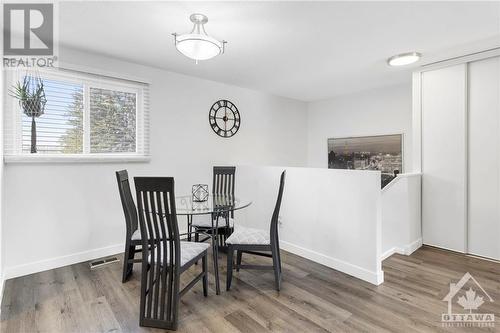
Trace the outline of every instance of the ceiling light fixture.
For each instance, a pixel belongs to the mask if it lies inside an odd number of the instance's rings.
[[[219,41],[214,38],[209,36],[206,32],[204,26],[208,21],[207,15],[199,14],[191,14],[190,19],[194,25],[192,31],[187,34],[181,34],[173,33],[175,45],[178,51],[187,57],[195,60],[197,64],[201,60],[207,60],[224,53],[226,41]]]
[[[391,57],[387,60],[388,65],[393,66],[402,66],[411,64],[416,62],[420,59],[421,55],[420,53],[416,52],[408,52],[410,53],[405,53],[396,55]]]

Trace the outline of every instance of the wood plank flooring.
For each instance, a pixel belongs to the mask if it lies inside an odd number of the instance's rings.
[[[480,311],[492,313],[500,319],[500,264],[424,246],[410,256],[394,255],[384,261],[385,283],[376,286],[283,251],[284,278],[282,292],[275,292],[272,272],[250,271],[235,272],[231,291],[215,296],[213,275],[210,275],[210,296],[204,299],[200,283],[184,296],[181,302],[179,332],[433,332],[471,332],[500,331],[500,321],[495,328],[441,327],[441,314],[447,312],[447,304],[441,300],[448,293],[450,282],[458,282],[465,272],[470,272],[496,302],[484,302]],[[1,309],[0,332],[154,332],[161,331],[138,327],[138,320],[140,276],[140,265],[135,266],[133,278],[125,284],[121,284],[121,264],[113,264],[91,271],[87,262],[8,280],[6,284]],[[247,263],[261,263],[269,259],[245,255],[243,261]],[[221,267],[221,285],[225,287],[225,267]],[[192,278],[200,267],[195,267],[186,273]],[[225,256],[221,255],[220,264],[225,263]]]

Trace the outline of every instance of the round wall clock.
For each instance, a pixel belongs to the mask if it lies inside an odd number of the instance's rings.
[[[209,112],[209,122],[211,127],[216,134],[222,137],[227,138],[231,137],[236,134],[239,129],[241,123],[240,114],[236,106],[231,102],[227,100],[219,100],[213,104]]]

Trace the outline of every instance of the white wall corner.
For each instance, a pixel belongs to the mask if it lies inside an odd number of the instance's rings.
[[[421,155],[422,151],[421,138],[422,129],[421,120],[422,115],[421,108],[421,72],[414,72],[412,76],[412,168],[411,172],[419,173],[422,169],[421,164]],[[406,172],[410,172],[407,169]]]
[[[382,261],[388,258],[394,254],[396,253],[399,254],[409,256],[423,245],[422,241],[422,237],[402,247],[395,247],[391,248],[386,251],[380,256],[381,260]]]
[[[376,256],[377,260],[376,264],[377,274],[378,275],[377,280],[378,281],[377,285],[383,282],[383,278],[382,261],[381,257],[383,249],[382,239],[383,235],[383,227],[382,225],[383,221],[382,212],[383,206],[382,193],[380,190],[377,201],[377,216],[376,239]],[[381,280],[379,279],[381,274]],[[379,182],[380,184],[380,179]]]

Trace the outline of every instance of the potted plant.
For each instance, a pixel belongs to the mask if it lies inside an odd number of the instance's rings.
[[[32,119],[31,130],[31,153],[37,153],[36,141],[37,143],[36,124],[35,119],[43,115],[46,102],[43,80],[41,78],[27,75],[24,78],[22,82],[18,82],[14,85],[12,90],[10,91],[10,95],[18,100],[23,113]]]

